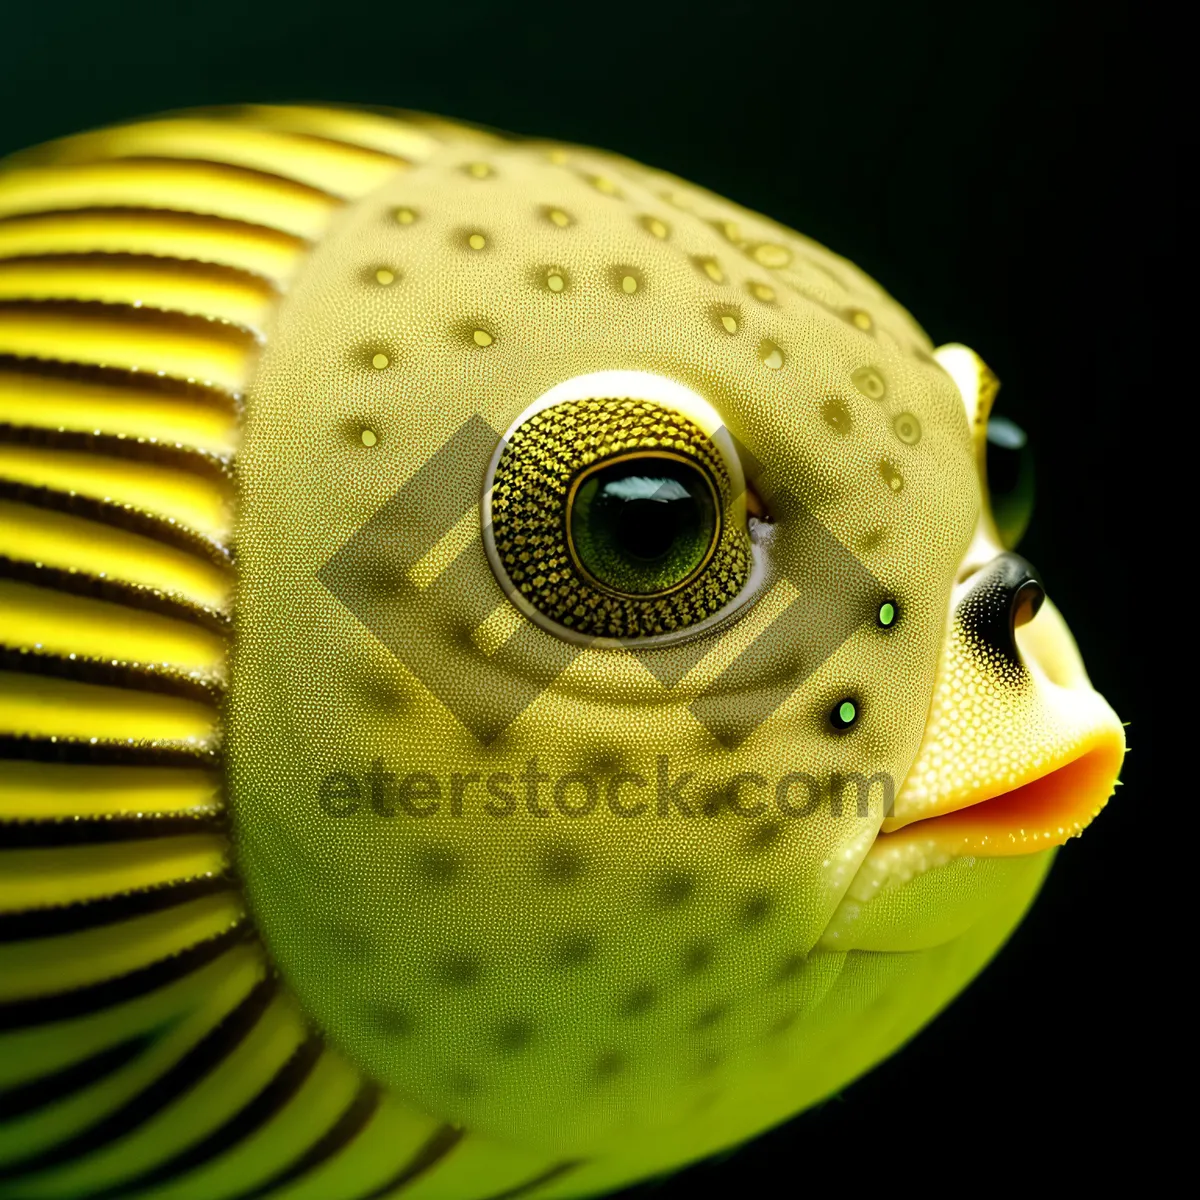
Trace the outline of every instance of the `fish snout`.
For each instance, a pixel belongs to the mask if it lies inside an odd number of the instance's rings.
[[[1015,664],[1020,662],[1020,652],[1017,645],[1017,629],[1027,625],[1038,615],[1046,598],[1046,589],[1040,573],[1027,559],[1013,552],[1002,552],[978,570],[966,581],[967,591],[958,604],[957,619],[963,630],[982,647]]]

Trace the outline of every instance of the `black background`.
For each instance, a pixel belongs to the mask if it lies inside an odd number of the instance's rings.
[[[100,3],[6,5],[0,61],[0,153],[107,122],[198,103],[326,100],[430,110],[518,132],[604,146],[677,173],[811,235],[864,267],[915,314],[936,341],[964,341],[980,352],[1004,382],[998,408],[1030,431],[1038,462],[1038,512],[1021,550],[1038,566],[1078,638],[1095,684],[1132,725],[1124,789],[1084,839],[1065,848],[1032,915],[975,985],[905,1050],[832,1101],[721,1160],[703,1164],[651,1189],[665,1200],[715,1188],[763,1195],[770,1180],[790,1194],[844,1171],[859,1186],[951,1184],[954,1166],[978,1182],[1024,1182],[1042,1156],[1074,1171],[1112,1158],[1142,1114],[1161,1021],[1152,1008],[1160,986],[1155,910],[1160,901],[1148,827],[1151,694],[1139,690],[1141,656],[1155,641],[1137,571],[1141,537],[1129,508],[1146,486],[1130,456],[1131,431],[1162,420],[1150,378],[1155,327],[1184,317],[1154,296],[1147,264],[1171,248],[1175,217],[1171,159],[1154,151],[1162,92],[1144,31],[1118,4],[729,3],[480,4],[298,0],[237,4],[125,0]]]

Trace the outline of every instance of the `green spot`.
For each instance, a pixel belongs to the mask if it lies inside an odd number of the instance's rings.
[[[878,620],[880,625],[885,628],[889,627],[894,623],[896,615],[896,610],[894,605],[890,602],[884,602],[880,607],[878,613]]]
[[[839,706],[838,711],[838,715],[841,722],[847,726],[853,722],[857,714],[856,707],[852,701],[847,700],[842,702]]]

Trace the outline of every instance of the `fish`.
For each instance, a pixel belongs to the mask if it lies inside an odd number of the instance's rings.
[[[1080,835],[1114,793],[1126,747],[1122,722],[1092,686],[1066,622],[1017,544],[1032,514],[1032,454],[1023,430],[992,411],[999,383],[978,353],[960,343],[936,347],[909,313],[862,270],[809,238],[690,183],[616,155],[397,110],[254,105],[187,111],[60,139],[0,164],[0,1196],[180,1200],[540,1200],[603,1194],[733,1148],[839,1091],[905,1044],[981,972],[1029,910],[1060,846]]]

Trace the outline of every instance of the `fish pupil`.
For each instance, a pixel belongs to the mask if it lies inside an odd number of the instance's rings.
[[[569,515],[572,548],[580,566],[600,585],[624,594],[643,595],[659,593],[678,587],[705,564],[713,549],[719,528],[713,488],[700,468],[680,460],[644,456],[602,467],[586,477],[577,490]]]

